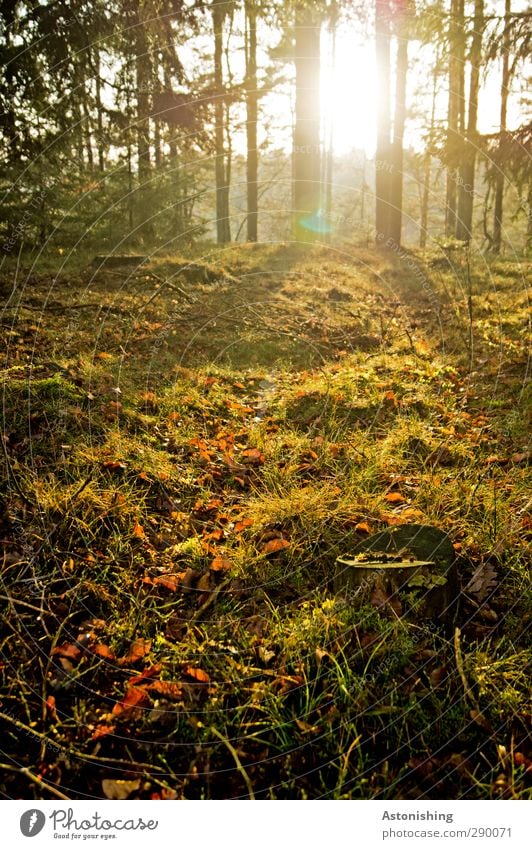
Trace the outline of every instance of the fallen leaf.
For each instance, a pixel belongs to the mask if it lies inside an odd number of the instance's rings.
[[[372,530],[370,526],[367,522],[358,522],[355,526],[355,531],[366,534],[371,534]]]
[[[131,793],[139,789],[141,784],[140,779],[132,780],[104,779],[102,781],[102,788],[104,796],[108,799],[113,800],[123,800],[128,799]]]
[[[182,698],[183,693],[182,688],[178,683],[165,681],[156,680],[148,684],[146,688],[148,690],[169,699],[173,699],[178,700]]]
[[[99,643],[90,647],[90,651],[95,655],[105,660],[111,661],[115,660],[115,654],[108,646],[104,644]]]
[[[144,708],[149,706],[150,700],[144,688],[142,688],[131,686],[128,689],[122,700],[114,705],[112,712],[113,715],[119,715],[131,713],[139,709]]]
[[[46,700],[46,707],[48,715],[56,722],[58,718],[56,708],[56,701],[54,695],[49,695]]]
[[[143,684],[148,681],[152,679],[160,673],[162,668],[160,664],[155,664],[142,671],[141,675],[134,676],[128,679],[128,684],[131,685]]]
[[[262,553],[267,555],[275,553],[290,547],[290,543],[288,541],[281,538],[276,538],[268,541],[262,548]]]
[[[151,651],[151,641],[142,638],[138,638],[133,641],[127,654],[117,661],[121,665],[132,664],[145,657]]]
[[[384,497],[387,502],[395,504],[405,503],[406,499],[398,492],[389,492]]]
[[[101,724],[96,727],[90,739],[93,741],[100,739],[112,733],[116,730],[116,725],[107,725]]]
[[[235,523],[234,530],[235,533],[238,533],[250,527],[254,524],[253,519],[249,518],[245,518]]]
[[[132,536],[141,539],[145,539],[145,533],[143,528],[136,519],[131,532]]]
[[[82,649],[78,646],[71,644],[66,643],[54,647],[51,652],[51,656],[56,656],[74,661],[78,661],[82,653]]]
[[[215,557],[211,563],[210,568],[213,571],[227,571],[231,569],[233,564],[229,559],[218,556],[219,557]]]
[[[201,683],[207,683],[211,680],[209,676],[203,669],[187,666],[184,672],[185,675],[192,678],[197,681]]]
[[[177,575],[163,575],[153,578],[153,585],[160,586],[172,592],[176,592],[179,582]]]
[[[247,465],[260,465],[264,463],[265,459],[264,455],[256,448],[251,448],[243,451],[241,456],[242,458],[242,462]]]

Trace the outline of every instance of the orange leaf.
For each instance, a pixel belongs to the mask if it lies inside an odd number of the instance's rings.
[[[116,730],[116,726],[112,725],[106,725],[102,724],[97,726],[92,735],[90,739],[95,741],[114,732]]]
[[[209,675],[202,669],[188,666],[185,670],[184,674],[189,677],[201,683],[209,683],[210,679]]]
[[[227,571],[232,568],[232,564],[231,560],[219,556],[214,558],[209,568],[213,571]]]
[[[151,651],[151,641],[141,638],[137,638],[132,643],[128,653],[124,657],[120,658],[118,662],[120,665],[131,664],[136,662],[146,656]]]
[[[155,585],[161,586],[166,589],[172,592],[176,592],[179,583],[176,575],[161,575],[154,578],[153,583]]]
[[[51,652],[51,655],[69,659],[69,660],[78,661],[82,653],[81,647],[66,643],[59,646],[54,647]]]
[[[151,682],[147,685],[147,689],[151,692],[155,692],[167,698],[174,699],[180,699],[182,696],[182,689],[179,684],[172,682],[156,680],[156,681]]]
[[[384,495],[385,499],[390,503],[398,504],[405,503],[406,499],[398,492],[391,492]]]
[[[290,543],[286,540],[279,538],[274,539],[270,540],[263,546],[262,551],[263,554],[270,554],[278,552],[289,547],[290,547]]]
[[[366,522],[358,522],[355,526],[355,530],[360,533],[369,534],[371,533],[371,529],[370,525]]]
[[[111,471],[122,471],[126,469],[127,465],[119,461],[106,461],[103,463],[103,467],[108,469]]]
[[[128,679],[128,684],[131,685],[143,684],[143,683],[159,674],[162,668],[160,664],[155,664],[145,669],[144,669],[140,675],[132,677]]]
[[[57,720],[58,718],[56,710],[56,701],[54,696],[50,695],[46,700],[46,708],[49,715],[53,720]]]
[[[97,656],[105,660],[111,661],[115,660],[115,654],[107,645],[98,643],[90,648],[91,652]]]
[[[132,536],[140,539],[144,539],[145,537],[145,533],[143,527],[139,524],[138,520],[135,520],[132,531]]]
[[[123,713],[128,713],[138,708],[147,707],[150,703],[149,697],[144,689],[137,687],[129,687],[125,695],[122,700],[114,705],[112,712],[115,715],[119,715]]]
[[[250,465],[260,465],[264,463],[265,457],[258,449],[254,448],[243,450],[242,454],[242,458],[244,463]]]
[[[234,530],[237,534],[238,533],[252,526],[254,522],[252,518],[245,518],[235,523]]]

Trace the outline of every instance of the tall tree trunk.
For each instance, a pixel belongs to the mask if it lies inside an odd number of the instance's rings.
[[[431,108],[431,114],[429,134],[424,160],[423,190],[422,195],[420,221],[420,239],[419,244],[421,248],[425,248],[427,240],[429,199],[430,193],[431,163],[432,161],[431,150],[434,140],[438,74],[439,56],[437,54],[434,67],[433,84]]]
[[[97,141],[98,163],[99,170],[102,174],[105,169],[105,147],[103,116],[103,106],[101,92],[101,65],[100,52],[97,45],[94,52],[95,61],[95,67],[96,71],[95,84],[95,93],[97,117]]]
[[[223,25],[226,14],[225,4],[213,0],[211,8],[213,21],[214,35],[214,50],[215,122],[215,168],[216,190],[216,215],[217,237],[218,244],[223,244],[231,242],[229,208],[229,187],[227,179],[226,158],[224,136],[225,117],[223,75]]]
[[[327,141],[327,146],[325,162],[325,218],[328,232],[327,241],[330,241],[330,235],[331,229],[330,224],[332,215],[333,195],[334,155],[334,115],[331,111],[329,118],[329,129]],[[337,22],[335,17],[331,23],[331,55],[330,60],[331,72],[334,79],[336,63],[336,32]]]
[[[510,65],[509,61],[511,0],[505,0],[505,6],[504,29],[502,51],[502,70],[500,116],[500,133],[499,138],[495,187],[494,222],[492,251],[496,254],[500,253],[502,241],[503,204],[504,190],[503,152],[506,139],[507,121],[507,107],[510,78]]]
[[[466,242],[470,241],[472,234],[473,207],[475,174],[476,152],[478,144],[478,131],[477,127],[479,86],[482,45],[482,32],[484,21],[484,0],[475,0],[473,31],[470,54],[470,76],[469,87],[467,128],[459,172],[458,215],[456,234],[457,239]]]
[[[463,102],[465,57],[464,44],[464,0],[451,0],[450,16],[448,33],[449,49],[449,83],[446,154],[447,164],[445,222],[445,231],[447,236],[455,236],[457,221],[457,194],[459,151],[459,139],[463,129]]]
[[[375,214],[376,238],[377,244],[385,243],[389,236],[389,210],[391,182],[390,178],[391,162],[391,98],[390,94],[391,48],[391,20],[389,0],[376,0],[375,7],[375,39],[378,97],[377,132],[377,140],[375,162],[375,193],[376,197]]]
[[[151,164],[150,155],[150,124],[149,117],[150,113],[149,94],[152,74],[151,69],[151,63],[144,24],[138,11],[135,14],[134,42],[136,81],[137,113],[137,141],[138,175],[141,186],[148,178]]]
[[[392,240],[393,245],[398,247],[401,243],[402,220],[403,176],[403,162],[404,158],[403,145],[406,110],[406,91],[408,67],[408,10],[406,9],[397,22],[396,90],[395,98],[393,137],[390,161],[391,165],[390,182],[390,192],[388,230],[388,238]]]
[[[295,121],[293,143],[293,230],[295,239],[308,241],[316,236],[317,227],[313,227],[312,220],[320,212],[321,204],[320,96],[320,25],[314,9],[307,4],[301,2],[296,5],[295,16],[295,68],[296,80]]]
[[[245,6],[247,25],[246,78],[246,100],[247,170],[247,241],[254,242],[258,241],[258,159],[257,136],[258,102],[257,59],[257,17],[256,0],[246,0]]]

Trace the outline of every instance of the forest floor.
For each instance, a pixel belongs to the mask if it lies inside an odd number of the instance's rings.
[[[0,531],[2,546],[1,738],[0,791],[6,798],[380,798],[530,798],[530,549],[527,359],[527,262],[469,260],[464,253],[385,255],[375,251],[243,245],[193,260],[161,256],[141,265],[67,266],[56,274],[42,269],[0,271],[6,351],[2,370],[3,438]],[[334,584],[336,561],[375,532],[405,524],[430,525],[447,532],[455,550],[457,575],[451,615],[428,613],[419,594],[370,581],[355,591]]]

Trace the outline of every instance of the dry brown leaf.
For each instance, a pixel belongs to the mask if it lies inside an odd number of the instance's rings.
[[[90,651],[95,655],[105,660],[111,661],[115,661],[115,655],[113,651],[108,646],[104,644],[99,643],[90,647]]]
[[[139,524],[138,520],[135,520],[133,527],[131,532],[132,536],[140,539],[144,539],[146,535],[143,527]]]
[[[406,499],[400,493],[396,492],[388,492],[384,497],[387,502],[394,504],[398,504],[405,503]]]
[[[262,553],[267,555],[279,552],[291,546],[288,541],[281,538],[276,538],[268,541],[262,548]]]
[[[209,683],[210,679],[209,675],[203,670],[199,668],[188,666],[184,672],[185,675],[192,678],[197,681],[201,683]]]
[[[140,788],[140,779],[132,780],[106,779],[102,779],[102,788],[105,798],[112,800],[127,800],[132,793]]]
[[[130,686],[121,701],[116,703],[113,708],[112,713],[114,715],[120,715],[133,713],[139,709],[148,707],[150,703],[150,700],[145,689],[138,687]]]
[[[264,455],[256,448],[251,448],[243,451],[241,455],[243,463],[247,465],[261,465],[264,463],[265,459]]]
[[[213,571],[227,571],[231,569],[233,564],[231,560],[219,556],[214,558],[209,568]]]
[[[54,647],[51,652],[51,656],[59,656],[57,657],[68,659],[75,662],[78,661],[82,653],[82,649],[78,646],[71,644],[66,643]]]
[[[117,661],[121,665],[132,664],[145,657],[149,652],[151,648],[151,641],[142,638],[138,638],[133,641],[127,654]]]

